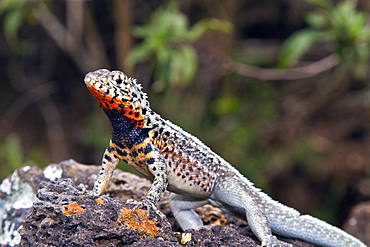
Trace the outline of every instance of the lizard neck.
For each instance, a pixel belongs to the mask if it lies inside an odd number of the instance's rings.
[[[104,90],[100,90],[95,87],[91,86],[87,88],[89,88],[90,92],[94,95],[100,106],[105,112],[111,121],[111,122],[117,118],[125,117],[137,123],[136,124],[140,127],[144,126],[144,117],[147,111],[147,110],[142,108],[140,102],[136,102],[132,100],[125,100],[124,98],[114,97],[107,95]]]
[[[141,121],[136,121],[131,118],[129,118],[124,114],[120,113],[119,111],[113,110],[108,110],[104,110],[110,120],[112,127],[112,141],[117,144],[125,144],[128,148],[132,148],[135,144],[140,143],[147,138],[150,128],[144,128],[143,120]]]

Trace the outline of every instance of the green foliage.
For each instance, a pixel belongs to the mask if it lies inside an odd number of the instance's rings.
[[[99,112],[95,111],[88,117],[88,121],[86,123],[86,128],[81,132],[80,139],[85,145],[90,146],[97,150],[103,150],[107,147],[109,140],[111,136],[111,127],[108,120],[102,111],[101,112],[99,108]]]
[[[286,40],[280,54],[278,65],[283,68],[290,67],[294,65],[302,55],[306,53],[316,41],[322,40],[323,36],[321,32],[316,30],[308,29],[303,30],[299,31],[294,34]]]
[[[336,53],[343,63],[348,64],[353,70],[355,75],[361,77],[365,76],[369,60],[370,51],[368,48],[370,44],[370,29],[368,23],[368,17],[365,13],[361,12],[356,9],[356,2],[347,0],[340,2],[335,6],[328,0],[306,0],[318,8],[316,11],[309,14],[306,19],[309,27],[294,34],[286,40],[281,51],[278,63],[278,67],[288,67],[293,66],[302,55],[307,52],[310,47],[316,42],[330,42],[334,44]]]
[[[20,140],[15,136],[13,135],[9,135],[4,144],[1,146],[0,151],[1,158],[4,160],[4,163],[11,167],[17,167],[21,164],[23,163],[23,157],[22,148],[20,144]]]
[[[157,87],[162,88],[170,83],[177,84],[185,84],[191,81],[194,77],[197,71],[198,63],[196,53],[191,43],[199,39],[202,35],[208,31],[218,31],[227,32],[231,31],[232,27],[230,23],[214,19],[205,19],[198,22],[190,28],[187,17],[179,11],[178,6],[175,2],[171,2],[166,8],[161,8],[152,15],[148,24],[138,26],[134,28],[134,36],[143,39],[142,43],[135,46],[132,50],[127,60],[127,65],[132,66],[140,62],[149,61],[153,63],[155,69],[154,74],[156,82],[161,84]]]
[[[246,83],[244,77],[234,76],[231,79],[233,83],[226,83],[220,91],[221,95],[215,99],[211,107],[215,121],[204,127],[202,135],[210,140],[204,140],[218,153],[239,170],[253,180],[258,182],[258,186],[267,186],[267,183],[260,171],[266,169],[271,151],[265,144],[261,142],[266,123],[271,121],[278,116],[278,107],[274,99],[276,95],[276,90],[272,82],[256,83]],[[202,123],[209,121],[205,119],[199,122]]]
[[[0,181],[16,169],[22,167],[24,163],[24,158],[22,148],[20,142],[20,140],[14,135],[9,135],[6,139],[2,145],[0,145],[0,152],[1,172]]]
[[[14,50],[12,51],[21,52],[23,46],[23,42],[19,39],[17,35],[18,31],[22,25],[26,20],[30,20],[34,19],[32,13],[32,3],[27,0],[2,0],[0,3],[0,15],[4,15],[4,19],[3,26],[4,34],[10,46]]]
[[[215,100],[213,107],[213,112],[217,115],[223,115],[233,113],[237,111],[240,107],[242,103],[237,97],[230,95],[226,95],[228,96],[221,97]]]
[[[21,141],[17,135],[11,134],[7,136],[7,137],[1,145],[0,143],[0,181],[10,174],[15,170],[23,167],[28,165],[30,166],[34,166],[37,164],[47,165],[50,161],[46,158],[47,156],[44,149],[40,147],[34,147],[28,155],[25,155],[24,151],[21,144]]]
[[[16,36],[16,32],[19,28],[21,24],[23,18],[23,14],[21,10],[24,3],[24,0],[13,1],[5,0],[0,4],[0,13],[5,12],[7,9],[7,12],[4,18],[4,30],[5,36],[9,39]]]
[[[350,184],[349,179],[349,173],[341,173],[343,174],[338,173],[335,177],[331,178],[331,182],[328,188],[328,196],[323,198],[321,202],[320,207],[315,209],[312,214],[330,223],[335,223],[338,218],[337,212],[341,212],[340,206],[346,193],[348,189],[348,184]]]

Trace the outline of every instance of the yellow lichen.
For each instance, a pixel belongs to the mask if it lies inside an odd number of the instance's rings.
[[[62,210],[64,214],[68,216],[78,214],[83,213],[86,209],[82,207],[82,206],[75,202],[71,203],[67,205],[63,206],[63,208]]]
[[[120,210],[121,215],[117,220],[118,222],[122,222],[123,223],[127,226],[137,231],[142,232],[147,236],[153,237],[159,232],[160,228],[156,226],[157,222],[158,221],[149,219],[148,215],[146,210],[140,209],[134,209],[134,210],[126,208],[124,208]]]
[[[184,245],[191,242],[192,242],[192,234],[190,233],[182,233],[182,237],[180,242],[182,242],[180,243]]]
[[[96,198],[96,203],[100,204],[104,204],[105,202],[103,199],[99,198],[97,200]]]

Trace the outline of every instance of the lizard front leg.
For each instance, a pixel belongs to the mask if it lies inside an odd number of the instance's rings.
[[[149,171],[153,178],[153,182],[144,200],[137,202],[138,201],[128,200],[127,202],[137,205],[134,207],[142,207],[144,206],[148,209],[153,208],[158,215],[163,218],[166,218],[164,214],[157,209],[155,205],[162,197],[167,187],[168,183],[168,176],[167,165],[160,151],[155,146],[150,143],[145,143],[145,150],[139,146],[137,150],[138,154],[138,159],[134,165],[135,170],[136,169],[148,178],[150,178],[149,174],[145,171]],[[144,151],[138,151],[142,149]]]
[[[252,231],[261,242],[261,246],[266,247],[292,247],[291,244],[278,240],[272,233],[269,221],[267,217],[258,203],[258,191],[253,187],[244,181],[237,177],[224,177],[219,180],[219,183],[215,186],[214,191],[211,196],[211,199],[222,203],[226,208],[232,212],[243,212]]]
[[[153,182],[151,186],[145,199],[150,202],[155,204],[162,198],[163,194],[167,187],[168,183],[168,176],[167,165],[161,153],[157,148],[150,144],[147,144],[151,146],[151,152],[147,156],[145,160],[147,166],[149,171],[153,176]]]
[[[114,152],[115,151],[113,147],[112,148],[112,143],[110,140],[110,143],[106,150],[105,150],[102,161],[102,166],[96,179],[94,183],[93,192],[94,195],[102,195],[108,186],[110,182],[114,169],[115,169],[119,162],[119,158],[117,156]]]
[[[143,172],[143,170],[148,170],[153,177],[153,182],[151,186],[145,199],[144,200],[153,204],[156,204],[161,198],[168,185],[168,176],[167,165],[160,152],[156,147],[148,143],[147,142],[146,150],[150,150],[150,152],[143,154],[141,158],[140,162],[134,162],[133,167],[140,172],[145,176],[149,178],[147,172]],[[108,186],[115,168],[118,164],[120,159],[125,158],[120,156],[121,152],[117,152],[116,148],[119,148],[110,141],[110,143],[103,156],[102,163],[102,167],[95,181],[93,190],[93,194],[98,195],[102,195]]]

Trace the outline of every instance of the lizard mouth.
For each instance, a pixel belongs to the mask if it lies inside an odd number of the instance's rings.
[[[94,96],[98,102],[100,106],[105,110],[119,110],[120,108],[124,108],[122,104],[125,102],[129,101],[128,97],[123,94],[114,84],[113,76],[109,70],[101,69],[96,71],[88,73],[85,77],[84,81],[86,85],[89,90]]]
[[[113,111],[115,116],[125,116],[130,119],[137,122],[143,121],[145,111],[143,107],[147,107],[146,94],[141,91],[141,85],[137,83],[135,79],[130,78],[120,71],[110,71],[106,69],[102,69],[90,72],[86,75],[84,80],[87,87],[94,96],[98,102],[100,107],[106,112],[109,117]]]

